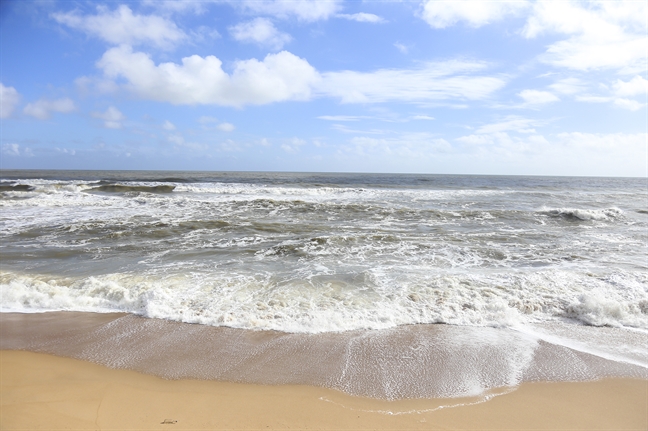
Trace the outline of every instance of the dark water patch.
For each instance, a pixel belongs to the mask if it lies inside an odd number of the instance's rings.
[[[29,185],[21,184],[14,185],[0,184],[0,192],[19,191],[33,191],[34,187]]]
[[[175,188],[175,186],[164,185],[158,186],[132,186],[120,185],[117,184],[113,185],[103,185],[89,189],[88,192],[118,193],[136,192],[157,193],[171,193]]]

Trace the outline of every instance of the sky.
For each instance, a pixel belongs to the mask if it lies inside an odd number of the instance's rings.
[[[0,6],[0,168],[5,169],[104,169],[411,173],[531,175],[648,176],[648,1],[533,1],[346,0],[62,1],[1,1]]]

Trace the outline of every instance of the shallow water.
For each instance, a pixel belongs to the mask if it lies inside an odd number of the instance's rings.
[[[115,368],[126,368],[171,379],[205,379],[262,384],[296,384],[320,386],[340,390],[349,394],[391,400],[410,398],[457,398],[493,394],[529,381],[581,381],[609,377],[648,378],[646,354],[625,358],[612,352],[601,352],[587,348],[588,342],[599,338],[601,328],[604,336],[620,345],[645,343],[646,337],[641,334],[630,334],[618,328],[581,327],[580,344],[569,346],[543,340],[542,336],[504,328],[445,325],[408,325],[380,330],[361,330],[312,334],[249,330],[191,324],[119,314],[53,312],[36,314],[0,313],[0,349],[21,349],[83,359]]]

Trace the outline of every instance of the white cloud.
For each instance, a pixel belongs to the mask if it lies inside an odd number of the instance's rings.
[[[322,116],[318,116],[317,118],[322,120],[331,121],[349,122],[350,121],[358,121],[362,119],[370,118],[371,117],[361,116],[357,116],[337,115],[326,115]]]
[[[91,113],[92,117],[104,120],[104,127],[112,129],[119,129],[123,127],[122,123],[126,118],[118,109],[111,105],[105,112],[95,112]]]
[[[230,139],[228,139],[220,143],[218,150],[224,152],[238,152],[243,151],[243,149],[240,144]]]
[[[216,127],[220,130],[226,132],[230,132],[236,129],[234,125],[230,123],[225,122],[220,124]]]
[[[580,102],[593,103],[612,103],[615,107],[629,110],[636,111],[640,109],[646,105],[644,104],[632,99],[623,98],[607,96],[585,95],[580,96],[576,96],[576,100]]]
[[[23,111],[26,114],[42,120],[50,119],[52,112],[65,113],[73,112],[76,108],[74,102],[68,98],[62,98],[64,99],[51,100],[41,99],[33,103],[30,103],[26,105]]]
[[[293,138],[287,142],[281,145],[281,148],[285,151],[290,153],[294,153],[298,152],[300,147],[306,144],[306,141],[303,140],[295,137]]]
[[[381,17],[374,14],[360,12],[362,13],[348,14],[337,14],[336,17],[345,19],[359,22],[376,23],[383,23],[388,22]]]
[[[575,132],[545,136],[533,133],[525,135],[512,136],[508,133],[500,131],[486,134],[475,134],[461,137],[454,140],[465,146],[460,151],[468,155],[478,156],[480,160],[486,160],[492,157],[508,159],[520,167],[532,160],[536,168],[544,166],[539,172],[550,174],[566,170],[575,175],[590,175],[594,172],[626,172],[630,175],[645,171],[645,149],[648,135],[644,133],[630,134],[625,133],[607,134],[599,134]],[[557,165],[561,167],[558,171],[554,171]]]
[[[340,98],[343,103],[371,103],[391,101],[416,102],[426,102],[450,99],[471,100],[477,100],[487,98],[494,92],[504,86],[505,82],[501,78],[489,76],[476,76],[472,73],[485,69],[486,65],[479,62],[447,61],[436,63],[429,63],[417,69],[382,69],[372,72],[358,72],[352,71],[328,72],[323,74],[323,79],[318,87],[319,93],[326,95]]]
[[[204,125],[207,124],[218,122],[218,119],[213,117],[207,116],[201,116],[200,118],[199,116],[198,122]]]
[[[577,94],[585,90],[586,86],[582,81],[576,78],[566,78],[556,81],[555,83],[548,86],[551,89],[560,94],[569,95]]]
[[[641,95],[645,96],[648,90],[648,81],[642,77],[637,75],[633,78],[627,82],[619,80],[614,84],[614,89],[617,96],[624,97],[631,97]]]
[[[577,70],[587,70],[611,68],[626,73],[636,73],[646,68],[646,51],[648,47],[648,38],[646,38],[646,2],[617,1],[613,2],[538,1],[534,5],[533,10],[521,34],[528,38],[534,38],[544,34],[554,33],[568,35],[568,39],[557,42],[549,46],[542,60],[552,65]]]
[[[197,1],[175,0],[142,0],[142,5],[154,8],[163,13],[173,12],[174,13],[181,13],[189,11],[199,14],[206,11],[205,4],[209,1]]]
[[[305,60],[285,51],[268,55],[261,61],[255,59],[236,61],[233,65],[233,71],[230,75],[222,69],[222,62],[214,56],[201,57],[197,55],[183,58],[182,64],[170,63],[155,64],[147,54],[140,52],[133,52],[129,46],[120,46],[107,51],[97,63],[107,77],[113,79],[124,78],[127,82],[126,87],[134,93],[145,99],[167,102],[179,105],[213,104],[225,106],[241,107],[245,105],[257,105],[290,100],[308,100],[311,96],[311,88],[319,78],[317,71]]]
[[[20,100],[20,95],[14,87],[7,87],[0,83],[0,118],[8,118],[13,112],[18,104]]]
[[[275,50],[280,50],[284,45],[292,40],[291,36],[278,30],[269,19],[263,18],[257,18],[251,21],[240,23],[229,28],[230,33],[235,40],[246,43],[254,43],[259,45],[268,47]]]
[[[175,135],[169,135],[167,138],[168,141],[177,145],[179,145],[181,146],[185,144],[185,140],[184,137],[178,134],[173,134]]]
[[[581,95],[576,97],[576,100],[581,102],[596,103],[602,103],[614,101],[612,97],[603,96],[587,95]]]
[[[336,14],[341,8],[342,0],[320,0],[316,1],[308,0],[239,0],[231,3],[243,8],[249,12],[262,15],[267,15],[285,19],[293,17],[301,21],[311,22],[321,20],[325,20]]]
[[[186,34],[171,21],[163,17],[152,15],[135,15],[127,5],[121,5],[113,11],[104,6],[97,6],[97,15],[81,15],[76,12],[56,13],[51,16],[58,22],[104,40],[112,44],[127,44],[132,45],[144,43],[152,44],[160,48],[169,48],[186,39]]]
[[[492,134],[509,131],[514,131],[518,133],[528,134],[537,132],[532,128],[540,123],[538,121],[516,116],[509,116],[500,121],[482,126],[476,130],[475,134]]]
[[[456,141],[465,145],[464,152],[486,156],[486,154],[494,154],[501,158],[518,159],[529,156],[537,157],[553,150],[560,145],[538,134],[529,134],[522,136],[512,136],[506,132],[495,132],[495,133],[476,135],[471,135],[458,138]]]
[[[363,157],[370,156],[405,157],[411,159],[426,159],[440,153],[446,153],[452,151],[452,146],[444,139],[436,137],[428,133],[405,133],[395,137],[385,138],[377,138],[364,136],[351,138],[348,145],[342,147],[342,151],[353,153]]]
[[[545,91],[533,90],[527,89],[517,94],[524,100],[526,104],[532,105],[536,105],[549,103],[559,101],[560,99],[552,93]]]
[[[408,54],[409,50],[409,47],[405,45],[398,42],[397,42],[393,44],[400,52],[404,54]]]
[[[353,122],[363,120],[371,120],[394,123],[395,122],[407,122],[413,120],[435,120],[435,118],[427,115],[415,115],[410,117],[402,118],[398,116],[384,115],[386,116],[363,116],[341,115],[326,115],[322,116],[318,116],[317,118],[323,120],[329,121],[344,122]],[[339,128],[343,128],[345,127],[337,124],[337,130],[343,130]]]
[[[586,1],[569,0],[559,1],[514,1],[456,0],[448,1],[436,0],[425,0],[419,15],[434,28],[445,28],[462,22],[473,27],[479,27],[510,16],[523,13],[528,15],[527,21],[521,32],[524,37],[531,38],[552,34],[564,35],[568,38],[550,44],[541,60],[552,65],[576,70],[615,69],[623,73],[638,73],[646,70],[648,42],[646,23],[648,4],[644,1]]]
[[[561,133],[557,135],[558,140],[561,144],[576,147],[588,149],[607,150],[613,152],[619,151],[622,152],[631,149],[639,150],[645,154],[645,150],[648,139],[648,135],[644,133],[628,134],[629,133],[599,134],[573,132],[571,133]]]
[[[167,119],[163,124],[162,126],[164,130],[172,131],[176,129],[175,125],[169,121]]]
[[[9,143],[7,144],[3,144],[2,147],[2,153],[11,156],[19,156],[20,154],[20,145],[16,143]]]
[[[619,98],[615,98],[617,99],[614,99],[614,105],[621,108],[626,109],[633,111],[637,111],[645,106],[645,104],[632,99]]]
[[[333,124],[330,129],[344,133],[351,134],[362,134],[383,135],[390,132],[380,129],[354,129],[350,128],[345,125],[341,124]]]
[[[76,154],[76,150],[75,149],[71,149],[63,148],[56,147],[55,150],[60,153],[65,154],[67,154],[73,156]]]
[[[456,24],[460,22],[464,22],[472,27],[480,27],[498,20],[502,19],[507,15],[516,14],[525,9],[530,5],[527,1],[495,1],[473,0],[451,0],[447,1],[439,0],[428,0],[422,3],[421,17],[433,28],[442,29]]]
[[[268,55],[261,61],[254,59],[235,61],[230,75],[223,70],[221,60],[213,56],[201,57],[197,55],[183,58],[181,63],[163,63],[156,65],[146,53],[133,51],[128,45],[109,49],[96,64],[104,73],[104,78],[115,81],[126,80],[124,87],[140,97],[146,99],[187,105],[208,104],[238,107],[293,100],[309,100],[313,95],[338,98],[344,103],[378,103],[390,101],[421,103],[437,102],[441,100],[478,100],[487,98],[506,84],[502,77],[478,75],[487,67],[483,62],[451,61],[425,64],[415,69],[382,69],[371,72],[344,71],[319,73],[305,60],[285,51]]]

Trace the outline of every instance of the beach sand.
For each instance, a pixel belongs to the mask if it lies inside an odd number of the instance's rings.
[[[1,381],[0,428],[4,430],[66,429],[91,430],[124,429],[150,430],[227,429],[265,430],[296,429],[304,430],[409,429],[459,429],[482,430],[487,429],[550,430],[648,430],[648,381],[636,379],[609,379],[592,382],[564,383],[525,383],[514,390],[481,403],[479,399],[440,399],[387,401],[351,396],[334,390],[309,386],[287,385],[260,385],[198,380],[169,380],[128,370],[112,369],[79,360],[23,351],[2,350],[0,354],[1,364]]]

